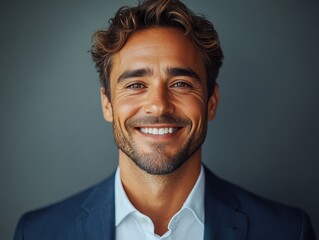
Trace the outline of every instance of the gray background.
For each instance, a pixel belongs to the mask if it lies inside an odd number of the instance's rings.
[[[89,53],[92,32],[106,25],[107,20],[123,4],[135,5],[135,0],[117,1],[102,0],[96,1],[1,1],[0,88],[0,144],[0,240],[11,239],[18,217],[26,211],[49,204],[73,194],[101,180],[112,172],[117,164],[117,151],[113,141],[111,125],[104,122],[100,108],[98,77]],[[314,227],[319,236],[319,174],[319,160],[318,143],[319,133],[318,84],[319,68],[318,64],[319,36],[318,30],[319,16],[319,2],[314,0],[286,1],[207,0],[195,1],[184,1],[197,12],[201,12],[213,21],[219,33],[226,58],[219,78],[221,98],[217,119],[210,123],[207,140],[204,146],[204,162],[217,174],[241,186],[268,198],[305,209],[311,217]]]

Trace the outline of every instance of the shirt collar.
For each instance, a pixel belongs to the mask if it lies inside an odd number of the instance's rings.
[[[200,223],[204,224],[204,211],[205,213],[204,204],[205,184],[205,172],[203,166],[201,166],[201,169],[200,174],[192,190],[188,196],[181,210],[185,209],[189,209]]]
[[[185,209],[189,209],[193,214],[197,220],[202,224],[204,224],[204,202],[205,180],[205,174],[203,166],[201,166],[201,170],[198,178],[192,190],[188,196],[182,207],[179,212],[183,211]],[[134,212],[139,212],[132,204],[129,200],[124,190],[120,177],[120,171],[118,166],[116,171],[115,178],[115,225],[117,226],[129,215]]]
[[[120,177],[120,171],[119,166],[116,171],[115,178],[115,225],[118,226],[123,220],[125,218],[130,214],[137,211],[136,209],[129,200],[124,190]]]

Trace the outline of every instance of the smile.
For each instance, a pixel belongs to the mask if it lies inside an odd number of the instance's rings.
[[[146,134],[157,135],[162,135],[171,134],[178,131],[179,129],[180,128],[175,128],[171,127],[167,128],[149,128],[142,127],[142,128],[138,129],[142,132]]]

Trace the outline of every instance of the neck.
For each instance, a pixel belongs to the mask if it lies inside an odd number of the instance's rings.
[[[125,191],[129,199],[136,209],[147,216],[151,218],[155,227],[155,233],[162,236],[167,230],[168,223],[175,213],[179,211],[184,203],[196,182],[200,173],[201,163],[201,153],[199,149],[193,156],[189,159],[178,169],[171,174],[163,175],[153,175],[149,174],[137,167],[133,161],[127,157],[124,153],[120,152],[120,160],[119,160],[121,180]]]

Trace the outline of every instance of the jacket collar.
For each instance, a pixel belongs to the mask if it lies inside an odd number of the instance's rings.
[[[82,212],[79,216],[77,220],[77,231],[79,235],[77,239],[88,239],[111,240],[115,240],[115,218],[114,195],[114,172],[111,176],[99,184],[94,188],[89,196],[82,206]]]
[[[230,189],[231,185],[218,178],[205,167],[205,221],[204,240],[210,240],[214,239],[221,240],[242,240],[246,239],[248,220],[246,215],[240,212],[240,204]],[[111,240],[115,240],[115,210],[114,185],[115,172],[108,179],[97,185],[82,206],[83,211],[79,216],[77,220],[77,230],[78,236],[77,240],[82,239],[90,239]]]
[[[231,185],[218,178],[205,167],[206,184],[205,185],[205,221],[204,240],[218,239],[227,240],[242,240],[246,239],[247,223],[248,221],[247,216],[239,211],[240,207],[240,203],[235,197],[230,190]]]

